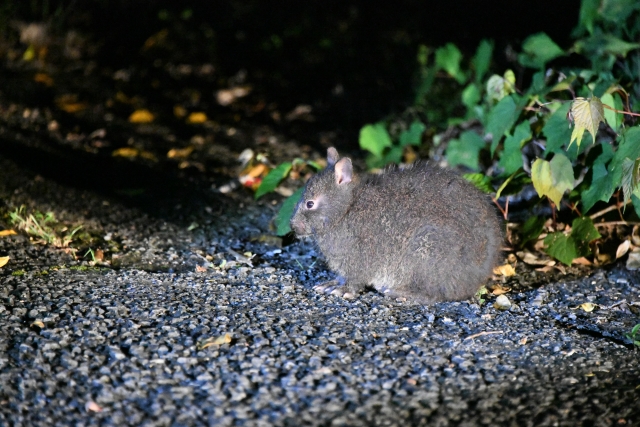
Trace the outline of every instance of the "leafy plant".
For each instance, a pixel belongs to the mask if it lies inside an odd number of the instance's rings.
[[[67,227],[57,222],[55,216],[52,212],[42,213],[37,211],[30,214],[25,214],[25,207],[22,206],[14,211],[9,213],[9,219],[12,226],[19,230],[26,232],[29,236],[36,238],[38,242],[55,246],[61,248],[67,248],[74,239],[74,235],[83,227],[79,226],[71,230]]]
[[[640,215],[640,127],[635,126],[640,100],[640,46],[640,6],[634,1],[612,2],[583,0],[572,46],[563,49],[544,33],[533,34],[522,43],[515,66],[529,86],[517,86],[513,69],[504,70],[499,74],[489,74],[494,45],[489,41],[482,41],[469,61],[452,43],[434,50],[422,45],[418,51],[418,82],[411,120],[398,130],[397,120],[390,118],[362,127],[360,134],[360,147],[369,152],[367,163],[370,168],[401,162],[411,146],[432,143],[432,152],[443,138],[437,133],[464,122],[464,130],[448,142],[444,153],[450,165],[459,165],[475,172],[464,176],[485,192],[494,192],[506,217],[510,198],[532,184],[540,198],[539,202],[549,201],[553,218],[552,231],[544,237],[545,252],[566,264],[591,253],[592,241],[601,238],[598,228],[604,223],[594,224],[592,219],[617,210],[623,221],[629,215]],[[546,227],[544,218],[528,220],[522,228],[521,245],[538,239]],[[560,232],[556,226],[556,213],[560,211],[573,225]],[[560,57],[566,63],[590,64],[590,67],[569,66],[555,67]],[[579,55],[587,61],[574,61]],[[623,209],[630,204],[634,209]]]
[[[635,345],[635,346],[640,347],[640,323],[634,326],[630,332],[630,333],[624,335]]]

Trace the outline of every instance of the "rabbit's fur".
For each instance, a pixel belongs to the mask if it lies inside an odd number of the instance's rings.
[[[340,158],[333,147],[328,150],[328,167],[310,179],[291,219],[291,226],[298,237],[309,237],[314,240],[326,259],[330,268],[339,275],[335,280],[316,286],[317,290],[350,298],[366,286],[371,286],[380,292],[389,296],[427,304],[442,301],[467,299],[473,296],[498,262],[502,240],[501,223],[487,196],[453,172],[423,163],[402,169],[392,168],[379,175],[356,176],[349,158]]]

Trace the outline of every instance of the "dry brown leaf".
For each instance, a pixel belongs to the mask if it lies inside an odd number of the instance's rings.
[[[134,123],[152,123],[155,117],[149,110],[145,109],[141,109],[133,112],[129,117],[129,122]]]
[[[0,268],[7,264],[10,258],[9,256],[4,256],[6,257],[0,257]]]
[[[30,327],[35,327],[33,326],[40,328],[40,329],[44,329],[45,326],[43,322],[39,320],[35,320],[37,321],[33,321],[30,325]]]
[[[618,247],[616,251],[616,259],[617,259],[625,255],[629,250],[631,245],[631,241],[629,240],[625,240],[625,241],[621,243]]]
[[[526,338],[528,337],[523,337],[519,342],[520,345],[524,345],[526,344],[528,339]]]
[[[537,271],[547,273],[555,269],[555,266],[549,265],[543,267],[535,269],[535,271]]]
[[[639,225],[635,225],[632,230],[631,237],[632,243],[636,246],[640,246],[640,227]]]
[[[500,295],[507,293],[511,291],[511,288],[504,287],[500,286],[497,286],[493,288],[491,292],[492,294],[497,296]]]
[[[72,114],[84,110],[89,106],[86,103],[78,101],[77,95],[73,94],[63,94],[55,99],[55,102],[58,108],[68,113]]]
[[[6,229],[8,230],[1,230],[0,233],[0,237],[3,237],[11,235],[15,235],[17,234],[14,230],[10,229]]]
[[[203,112],[191,112],[187,118],[186,122],[190,124],[200,124],[205,123],[208,119],[207,115]]]
[[[52,87],[54,83],[54,80],[48,75],[44,73],[36,73],[34,77],[34,81],[38,83],[41,83],[48,87]]]
[[[534,254],[528,251],[521,251],[516,254],[521,260],[527,264],[531,265],[552,266],[556,265],[556,261],[549,258],[539,258]]]
[[[173,109],[174,116],[178,118],[182,118],[186,116],[187,114],[187,109],[180,105],[175,105]]]
[[[582,265],[586,266],[590,266],[594,264],[593,263],[584,257],[578,257],[580,258],[575,258],[572,262],[572,264]]]
[[[513,266],[509,264],[503,264],[505,265],[498,266],[493,269],[494,274],[503,276],[508,277],[516,275],[516,272]]]
[[[104,259],[104,251],[100,249],[96,249],[96,250],[94,253],[94,258],[98,261],[103,261]]]
[[[208,269],[204,266],[196,265],[196,272],[203,273],[201,272],[206,272],[207,270]]]
[[[188,158],[191,153],[193,152],[194,148],[195,147],[190,146],[183,148],[171,148],[167,154],[167,157],[173,159],[184,159]]]

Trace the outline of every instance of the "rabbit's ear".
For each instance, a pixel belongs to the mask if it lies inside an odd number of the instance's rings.
[[[327,151],[327,158],[328,166],[333,166],[338,161],[339,157],[337,150],[333,147],[330,147]]]
[[[335,165],[335,180],[336,184],[341,185],[346,184],[352,181],[353,169],[351,160],[348,158],[341,158]]]

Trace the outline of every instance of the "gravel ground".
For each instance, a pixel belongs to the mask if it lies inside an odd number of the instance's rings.
[[[187,213],[184,202],[176,207],[172,221],[88,190],[80,190],[43,179],[0,157],[0,189],[7,208],[35,200],[41,210],[51,209],[68,222],[82,221],[120,244],[119,269],[88,265],[59,250],[36,245],[22,235],[0,238],[0,256],[10,255],[10,263],[0,270],[0,426],[101,425],[187,426],[192,425],[239,426],[363,426],[450,425],[587,426],[640,425],[640,352],[624,337],[639,320],[640,274],[619,267],[591,272],[589,277],[562,279],[548,284],[539,276],[515,277],[508,297],[514,305],[505,312],[493,307],[493,296],[482,307],[474,302],[442,303],[427,307],[404,304],[369,292],[352,301],[314,293],[312,285],[330,276],[310,244],[298,242],[282,247],[264,242],[275,207],[269,200],[257,203],[244,196],[215,205],[215,194]],[[587,301],[596,305],[591,313],[578,307]],[[189,232],[188,225],[194,221],[200,225]]]

